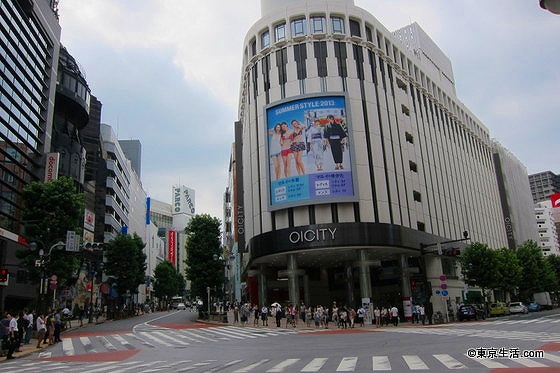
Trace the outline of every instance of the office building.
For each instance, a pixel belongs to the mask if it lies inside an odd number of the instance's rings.
[[[560,193],[560,175],[555,174],[551,171],[546,171],[538,173],[529,175],[529,181],[533,198],[534,203],[536,203],[548,200],[552,194]]]
[[[508,246],[508,240],[493,157],[493,146],[488,128],[457,98],[451,61],[416,23],[391,33],[372,15],[349,0],[261,0],[261,17],[248,31],[244,43],[238,119],[236,123],[236,162],[242,165],[233,192],[243,217],[244,245],[239,247],[246,284],[244,296],[253,303],[286,303],[329,304],[334,300],[354,306],[362,304],[399,305],[404,317],[410,317],[411,303],[432,303],[434,310],[444,311],[464,299],[464,288],[453,255],[471,240],[483,242],[494,248]]]

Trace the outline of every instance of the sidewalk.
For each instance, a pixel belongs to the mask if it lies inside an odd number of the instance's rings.
[[[40,348],[37,348],[37,338],[32,338],[29,344],[20,346],[20,352],[14,352],[13,355],[14,358],[18,358],[26,356],[36,352],[40,352],[47,349],[50,346],[47,344],[42,344]],[[95,325],[103,323],[106,321],[105,317],[99,317],[96,322],[90,324],[84,319],[83,326],[79,327],[80,321],[76,319],[71,321],[73,326],[65,329],[61,332],[61,336],[70,331],[76,330],[89,325]],[[0,357],[0,363],[7,360],[6,357]]]

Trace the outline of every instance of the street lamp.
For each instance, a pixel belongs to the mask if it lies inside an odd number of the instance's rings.
[[[552,13],[556,14],[560,14],[560,0],[540,0],[539,3],[540,7]]]

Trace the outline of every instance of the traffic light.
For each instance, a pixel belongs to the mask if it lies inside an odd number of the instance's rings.
[[[102,249],[103,245],[103,243],[93,242],[87,242],[82,246],[87,250],[98,250]]]
[[[9,273],[7,268],[1,268],[0,271],[0,285],[7,285],[7,284],[9,277]]]
[[[442,250],[442,255],[447,256],[456,257],[460,255],[460,249],[456,248],[446,248]]]

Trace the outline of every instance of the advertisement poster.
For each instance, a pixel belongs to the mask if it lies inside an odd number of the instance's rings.
[[[298,99],[271,106],[266,109],[268,144],[270,192],[270,209],[323,202],[353,200],[355,193],[353,184],[352,165],[349,136],[349,126],[346,107],[345,96],[317,96]]]

